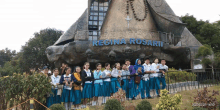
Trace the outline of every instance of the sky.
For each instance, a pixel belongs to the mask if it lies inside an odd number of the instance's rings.
[[[3,49],[8,48],[12,50],[20,51],[21,47],[31,38],[32,38],[34,33],[46,28],[54,28],[60,30],[65,31],[78,19],[88,6],[88,0],[31,0],[0,0],[0,36],[1,34],[0,41],[0,50]],[[183,16],[187,14],[193,15],[199,20],[209,20],[210,22],[214,22],[220,19],[220,0],[166,0],[169,5],[173,10],[177,16]]]

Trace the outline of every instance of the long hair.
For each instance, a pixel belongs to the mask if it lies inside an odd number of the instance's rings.
[[[101,63],[97,63],[96,66],[96,71],[97,69],[97,68],[100,64],[101,66]]]
[[[83,69],[85,69],[85,65],[87,64],[91,64],[89,62],[85,62],[83,66]]]
[[[105,68],[109,65],[111,65],[109,63],[105,63]]]
[[[121,64],[117,62],[117,63],[114,64],[113,68],[116,68],[118,63],[119,64]]]
[[[69,69],[72,69],[70,67],[66,67],[64,73],[65,74],[67,73],[65,72]]]

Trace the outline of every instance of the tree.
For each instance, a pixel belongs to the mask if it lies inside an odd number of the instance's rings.
[[[210,60],[210,57],[213,53],[212,48],[208,45],[206,44],[202,46],[198,49],[198,54],[197,52],[196,58],[197,58],[201,57],[202,59],[202,64],[205,66],[209,65],[213,62]]]
[[[197,21],[196,18],[192,15],[186,14],[186,15],[181,17],[183,22],[188,24],[185,26],[188,28],[191,33],[192,31],[192,33],[203,45],[206,44],[210,45],[211,46],[213,51],[215,52],[213,53],[220,51],[220,21],[219,21],[215,23],[209,23],[209,21],[201,21],[203,20]]]
[[[29,40],[22,48],[20,55],[19,62],[20,67],[24,70],[21,71],[26,71],[27,73],[30,69],[31,68],[35,68],[35,69],[45,65],[50,66],[50,67],[54,65],[52,64],[50,64],[45,53],[46,48],[49,46],[54,44],[57,40],[63,33],[64,32],[59,30],[48,28],[43,30],[42,30],[39,32],[34,33],[34,37]]]
[[[0,67],[3,67],[6,62],[11,60],[16,54],[16,51],[15,50],[11,50],[7,48],[0,50]]]

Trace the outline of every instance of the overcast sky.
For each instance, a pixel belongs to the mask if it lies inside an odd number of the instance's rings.
[[[65,31],[78,19],[87,7],[87,0],[0,0],[0,32],[1,37],[0,42],[0,49],[8,48],[13,50],[20,51],[22,45],[23,45],[32,37],[35,32],[39,32],[42,29],[49,28],[54,28]],[[220,19],[220,0],[166,0],[171,7],[174,11],[177,16],[182,16],[188,13],[195,16],[198,20],[202,19],[203,20],[209,20],[210,22],[214,22]]]

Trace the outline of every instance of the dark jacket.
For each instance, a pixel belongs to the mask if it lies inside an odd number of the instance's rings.
[[[91,73],[91,77],[87,77],[86,71],[84,69],[81,73],[81,75],[83,86],[84,87],[85,82],[88,81],[93,81],[94,77],[93,72],[89,69]]]
[[[129,69],[130,73],[130,75],[134,75],[136,72],[133,65],[130,65]],[[134,76],[129,77],[132,79],[130,80],[134,80]]]

